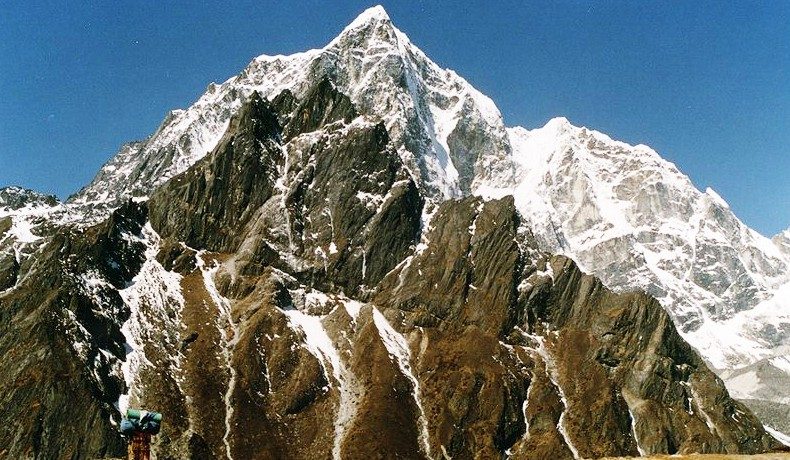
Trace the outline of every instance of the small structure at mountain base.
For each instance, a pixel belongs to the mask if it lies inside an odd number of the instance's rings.
[[[125,417],[121,420],[120,429],[121,434],[130,438],[128,446],[128,460],[150,460],[150,442],[152,436],[158,434],[161,427],[162,417],[161,413],[151,411],[136,409],[128,409]]]

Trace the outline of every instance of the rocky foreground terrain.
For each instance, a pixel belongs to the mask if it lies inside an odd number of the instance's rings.
[[[492,186],[522,177],[510,138],[493,104],[454,73],[437,68],[394,27],[380,7],[362,14],[326,48],[289,57],[257,58],[241,75],[210,89],[190,110],[173,112],[151,139],[126,145],[101,171],[94,182],[66,203],[15,187],[0,192],[0,412],[8,422],[0,426],[0,458],[82,458],[122,456],[125,443],[116,430],[120,412],[129,406],[160,410],[166,419],[154,446],[158,458],[468,458],[561,459],[689,453],[756,454],[783,449],[749,408],[731,397],[725,385],[675,326],[679,318],[648,293],[609,286],[549,244],[520,198]]]
[[[708,454],[678,455],[659,455],[647,457],[647,458],[657,460],[667,460],[671,459],[686,460],[785,460],[790,458],[790,454],[774,453],[769,454],[745,455],[730,455]],[[633,458],[633,457],[613,457],[607,458],[604,460],[623,460]]]

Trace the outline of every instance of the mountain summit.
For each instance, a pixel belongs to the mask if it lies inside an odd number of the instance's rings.
[[[747,407],[732,398],[706,362],[737,367],[772,358],[785,339],[782,316],[764,307],[783,280],[786,254],[742,225],[712,193],[699,193],[679,171],[645,146],[630,146],[557,117],[540,129],[506,128],[494,103],[453,72],[438,67],[396,29],[382,7],[367,9],[324,48],[286,56],[258,56],[237,76],[213,85],[189,109],[172,111],[148,140],[127,144],[101,169],[94,181],[63,205],[12,189],[0,210],[0,386],[5,390],[0,413],[14,424],[0,426],[0,441],[9,457],[75,458],[119,455],[124,446],[115,426],[126,406],[158,409],[167,417],[153,449],[163,458],[570,458],[700,452],[755,453],[781,448]],[[736,347],[705,356],[717,339],[714,331],[736,317]],[[775,344],[764,344],[769,332],[751,326],[771,320]]]
[[[132,195],[145,195],[147,191],[188,168],[216,146],[232,115],[253,91],[265,98],[272,98],[287,88],[297,98],[303,97],[313,82],[328,77],[343,94],[348,95],[363,115],[384,122],[401,157],[415,178],[436,202],[470,193],[472,182],[487,179],[504,181],[513,180],[506,131],[499,112],[493,102],[452,71],[442,69],[425,56],[404,34],[394,27],[382,7],[374,7],[365,11],[324,48],[288,56],[258,56],[238,75],[219,85],[211,84],[205,94],[189,109],[171,112],[162,125],[147,141],[126,145],[99,173],[92,183],[70,199],[75,203],[117,203]]]

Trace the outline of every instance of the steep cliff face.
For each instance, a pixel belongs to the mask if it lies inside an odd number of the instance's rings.
[[[735,451],[750,444],[759,451],[770,438],[760,438],[759,422],[740,404],[729,399],[721,381],[705,367],[704,362],[677,333],[669,317],[656,300],[644,294],[614,294],[593,277],[582,273],[570,259],[539,252],[530,232],[520,225],[511,199],[486,203],[472,199],[443,206],[428,237],[429,245],[381,284],[381,295],[374,300],[402,311],[406,323],[420,329],[422,350],[415,369],[431,376],[421,386],[430,406],[440,406],[429,426],[457,427],[453,435],[474,433],[439,395],[446,394],[445,382],[476,382],[478,387],[453,385],[462,401],[478,398],[485,409],[471,405],[477,421],[488,416],[487,424],[501,430],[492,438],[465,440],[466,447],[451,444],[452,435],[436,433],[437,444],[453,446],[453,452],[463,458],[473,452],[510,450],[516,458],[576,457],[701,451]],[[461,354],[463,366],[448,365],[444,358]],[[488,388],[489,396],[480,395],[480,388]],[[441,248],[455,248],[459,253]]]
[[[213,151],[153,192],[149,201],[128,201],[102,223],[89,228],[55,223],[24,262],[19,280],[0,296],[5,331],[0,346],[5,356],[20,356],[0,375],[5,389],[3,415],[19,423],[0,431],[6,454],[75,458],[119,454],[123,445],[114,428],[120,410],[130,405],[161,409],[168,417],[154,447],[160,458],[494,458],[569,458],[687,452],[762,452],[780,447],[746,408],[730,398],[721,382],[676,331],[667,313],[646,293],[613,293],[567,258],[544,253],[510,197],[488,201],[474,197],[446,201],[425,216],[423,193],[400,157],[385,126],[362,115],[330,80],[321,80],[301,98],[285,91],[269,101],[255,93],[242,105]],[[66,423],[77,411],[81,423]],[[41,372],[43,363],[56,372]]]

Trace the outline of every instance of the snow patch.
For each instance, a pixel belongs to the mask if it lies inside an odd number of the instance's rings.
[[[764,429],[773,437],[779,441],[786,446],[790,447],[790,436],[786,435],[786,434],[772,428],[770,426],[764,425]]]
[[[304,344],[308,351],[316,357],[322,364],[327,381],[331,382],[331,380],[326,372],[328,366],[332,372],[336,382],[341,382],[340,370],[341,366],[340,361],[340,356],[332,341],[329,337],[321,321],[321,317],[308,315],[298,310],[293,310],[283,310],[283,313],[289,318],[291,326],[296,330],[301,331],[304,337]]]
[[[322,321],[324,317],[314,316],[295,310],[282,310],[294,330],[301,332],[305,348],[318,359],[322,366],[326,380],[332,386],[332,380],[327,373],[327,367],[331,367],[332,374],[339,393],[339,399],[334,426],[335,432],[333,448],[333,459],[340,460],[342,443],[347,428],[356,415],[358,402],[358,392],[355,378],[343,363],[339,351],[325,329]],[[324,305],[333,300],[323,293],[316,291],[305,294],[305,305],[316,304]],[[362,305],[358,302],[347,299],[335,299],[342,303],[355,323]]]

